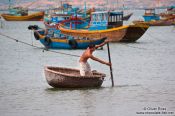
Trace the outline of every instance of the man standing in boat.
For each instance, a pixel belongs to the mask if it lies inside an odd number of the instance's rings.
[[[93,52],[98,48],[103,46],[107,43],[109,42],[107,38],[104,42],[99,45],[95,45],[93,44],[89,45],[89,46],[84,52],[81,56],[79,60],[80,66],[80,75],[83,76],[88,75],[92,75],[91,69],[89,64],[88,61],[89,58],[93,60],[97,61],[103,64],[105,64],[109,66],[111,66],[111,63],[109,62],[104,61],[98,58],[93,56]]]

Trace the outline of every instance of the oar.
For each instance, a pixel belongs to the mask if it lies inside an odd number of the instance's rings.
[[[110,72],[111,76],[112,88],[114,85],[113,77],[112,66],[110,66],[110,67]],[[109,61],[111,64],[111,59],[110,52],[109,43],[107,43],[108,53]]]

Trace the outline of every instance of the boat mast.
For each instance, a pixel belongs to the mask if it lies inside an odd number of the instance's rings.
[[[84,18],[86,18],[86,0],[84,4],[85,5],[84,8]]]
[[[9,8],[7,9],[11,9],[11,0],[9,0]]]

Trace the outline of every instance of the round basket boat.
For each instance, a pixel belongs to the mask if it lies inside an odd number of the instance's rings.
[[[102,85],[104,78],[106,75],[102,73],[96,72],[93,71],[93,75],[85,76],[80,76],[80,71],[77,69],[68,68],[60,67],[56,67],[46,66],[44,69],[46,79],[49,85],[55,88],[81,88],[96,87],[100,87]]]

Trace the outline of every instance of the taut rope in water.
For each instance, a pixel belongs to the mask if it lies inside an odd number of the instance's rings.
[[[165,43],[166,41],[161,40],[158,38],[148,33],[147,34],[147,35],[155,39],[156,39],[161,42]],[[144,31],[146,30],[142,27],[140,26],[142,25],[137,25]],[[145,24],[141,24],[146,26],[148,25]],[[150,27],[150,26],[149,25],[149,27]]]
[[[11,37],[3,34],[1,32],[0,35],[12,40],[13,40],[20,43],[30,46],[35,48],[42,49],[44,53],[44,50],[54,53],[56,53],[70,56],[79,57],[81,56],[78,55],[70,54],[62,52],[54,51],[48,50],[47,48],[47,50],[34,45],[21,41],[17,39]]]

